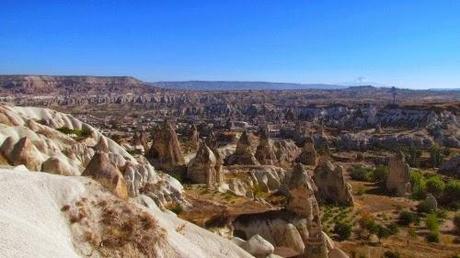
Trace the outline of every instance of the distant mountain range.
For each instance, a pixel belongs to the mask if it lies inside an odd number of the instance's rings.
[[[310,84],[290,83],[270,82],[248,81],[161,81],[157,82],[147,83],[153,86],[164,88],[174,89],[197,90],[283,90],[306,89],[342,89],[348,86],[329,84]]]

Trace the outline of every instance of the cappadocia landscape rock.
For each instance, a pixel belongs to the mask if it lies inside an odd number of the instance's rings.
[[[232,1],[45,1],[3,1],[0,10],[0,257],[49,258],[74,257],[161,258],[460,258],[460,250],[460,55],[460,1]]]

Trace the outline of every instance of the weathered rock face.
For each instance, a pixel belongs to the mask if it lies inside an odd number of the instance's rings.
[[[456,156],[445,162],[440,166],[439,171],[441,173],[446,175],[453,176],[457,178],[460,178],[460,156]]]
[[[290,166],[292,162],[293,161],[298,157],[301,152],[301,151],[292,140],[279,140],[281,141],[276,141],[274,144],[274,151],[279,164],[279,165],[284,166]]]
[[[204,142],[200,144],[200,147],[195,157],[189,163],[187,169],[187,177],[195,183],[206,184],[212,188],[216,187],[220,185],[222,176],[220,174],[220,170],[216,170],[217,163],[217,159],[212,151]]]
[[[389,173],[386,182],[386,186],[387,190],[394,194],[398,196],[404,196],[410,193],[411,189],[410,178],[410,169],[407,163],[406,163],[404,155],[400,152],[390,158],[388,166],[389,166]]]
[[[126,183],[119,169],[112,164],[107,153],[97,152],[94,156],[89,164],[83,172],[81,176],[87,176],[92,178],[101,183],[105,187],[111,191],[117,196],[123,199],[128,199],[128,192]]]
[[[235,194],[241,196],[246,196],[252,198],[256,193],[258,191],[269,193],[277,191],[285,184],[286,176],[286,171],[282,168],[271,165],[263,165],[255,166],[249,165],[247,166],[241,165],[231,166],[227,167],[226,174],[231,178],[224,181],[229,185],[230,190]]]
[[[298,156],[296,161],[306,165],[316,166],[317,157],[317,153],[314,144],[313,140],[310,136],[309,138],[306,138],[301,154]]]
[[[313,178],[315,183],[318,188],[318,195],[320,199],[326,202],[331,202],[340,204],[345,205],[353,205],[353,199],[350,185],[346,183],[344,178],[343,171],[343,167],[332,164],[328,157],[324,156],[320,158],[318,166],[315,169]]]
[[[151,148],[147,154],[147,158],[152,162],[155,167],[163,170],[170,171],[178,167],[184,166],[185,162],[178,138],[174,128],[169,121],[165,121],[162,127],[158,127],[154,129],[152,139],[153,137],[153,142]]]
[[[244,131],[240,137],[235,152],[226,159],[225,163],[228,165],[232,165],[236,164],[243,165],[258,165],[260,164],[257,160],[252,152],[251,145],[251,141],[247,131]]]
[[[275,153],[274,152],[266,129],[262,129],[264,130],[261,130],[260,135],[259,144],[256,150],[255,156],[258,161],[263,165],[273,165],[277,162]]]

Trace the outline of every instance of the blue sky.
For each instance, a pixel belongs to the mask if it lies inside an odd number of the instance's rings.
[[[334,1],[324,0],[308,1],[271,0],[147,1],[102,1],[90,0],[68,1],[52,1],[2,0],[0,10],[0,74],[50,74],[131,75],[147,81],[172,80],[250,80],[315,83],[338,83],[371,82],[410,88],[437,88],[460,87],[460,0],[400,0]]]

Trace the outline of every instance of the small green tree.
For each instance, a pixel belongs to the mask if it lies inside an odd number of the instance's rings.
[[[427,215],[425,220],[425,224],[427,228],[428,229],[433,232],[437,232],[439,231],[440,223],[438,218],[436,214],[434,213],[432,213]]]
[[[420,171],[416,170],[412,170],[410,174],[410,180],[412,187],[412,197],[415,199],[419,200],[425,198],[426,192],[426,183],[425,179],[423,175]]]
[[[341,241],[348,239],[351,235],[352,231],[352,225],[346,223],[340,222],[339,222],[335,224],[333,232],[338,235],[338,239]]]
[[[436,197],[438,198],[441,196],[445,189],[445,184],[443,180],[438,176],[433,176],[426,180],[425,187],[426,185],[426,191],[432,194]]]
[[[441,150],[438,145],[436,145],[436,144],[432,146],[430,150],[430,156],[433,168],[434,167],[438,167],[442,164],[444,157],[444,156]]]
[[[407,226],[413,223],[417,223],[419,220],[419,219],[416,213],[408,211],[404,210],[406,211],[402,211],[399,216],[399,221],[397,222],[401,225]]]

